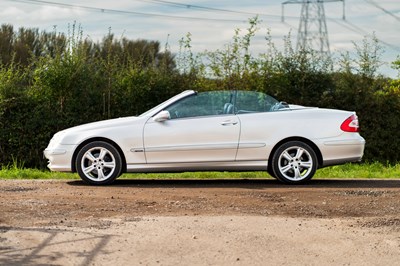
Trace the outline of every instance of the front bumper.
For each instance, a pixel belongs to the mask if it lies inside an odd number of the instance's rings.
[[[76,145],[66,145],[58,144],[53,147],[49,147],[44,150],[44,156],[48,159],[48,163],[47,167],[52,171],[67,172],[71,172],[72,170],[71,165],[72,167],[72,162],[71,162]]]

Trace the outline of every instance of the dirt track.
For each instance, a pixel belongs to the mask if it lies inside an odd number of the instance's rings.
[[[2,180],[0,184],[0,265],[20,264],[81,265],[130,265],[134,264],[157,265],[219,264],[228,265],[262,265],[267,262],[280,265],[310,264],[357,265],[397,264],[400,258],[400,180],[315,180],[304,186],[285,186],[273,180],[168,180],[162,181],[140,180],[117,180],[114,186],[104,187],[85,186],[81,181],[10,181]]]

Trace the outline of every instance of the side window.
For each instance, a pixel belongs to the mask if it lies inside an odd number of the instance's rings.
[[[184,118],[206,116],[220,115],[228,112],[226,106],[230,105],[233,107],[232,101],[233,97],[233,93],[229,91],[213,91],[211,92],[204,92],[189,96],[170,106],[165,110],[169,111],[171,119]],[[233,108],[231,108],[232,112],[233,112]]]
[[[271,111],[273,106],[279,102],[275,99],[270,96],[260,92],[244,91],[238,91],[236,98],[236,113],[239,114],[247,113],[262,112],[267,112]]]

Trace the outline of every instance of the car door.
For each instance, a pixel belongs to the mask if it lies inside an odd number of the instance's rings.
[[[234,161],[236,156],[238,145],[240,129],[240,123],[236,115],[233,114],[233,92],[225,91],[204,92],[192,95],[173,104],[165,109],[169,114],[169,119],[162,121],[156,121],[150,117],[144,127],[144,144],[147,163],[181,163]]]
[[[235,110],[241,125],[241,132],[240,139],[236,161],[260,161],[267,160],[270,152],[274,144],[272,137],[280,130],[276,125],[276,121],[279,120],[280,116],[278,111],[280,103],[272,97],[260,92],[244,91],[238,91],[236,95],[235,106]]]

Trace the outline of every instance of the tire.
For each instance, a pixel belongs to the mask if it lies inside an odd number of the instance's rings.
[[[281,145],[276,151],[273,156],[272,161],[272,169],[274,174],[276,178],[282,182],[290,184],[299,184],[304,183],[312,178],[314,175],[318,166],[318,162],[316,154],[314,150],[308,145],[300,141],[291,141]]]
[[[271,166],[269,164],[268,166],[267,172],[272,178],[276,179],[276,177],[273,171]]]
[[[106,142],[100,141],[95,141],[88,144],[81,148],[77,156],[76,163],[76,168],[78,173],[82,180],[89,184],[96,185],[105,185],[110,184],[121,174],[122,168],[122,161],[121,156],[117,149],[112,145]]]

